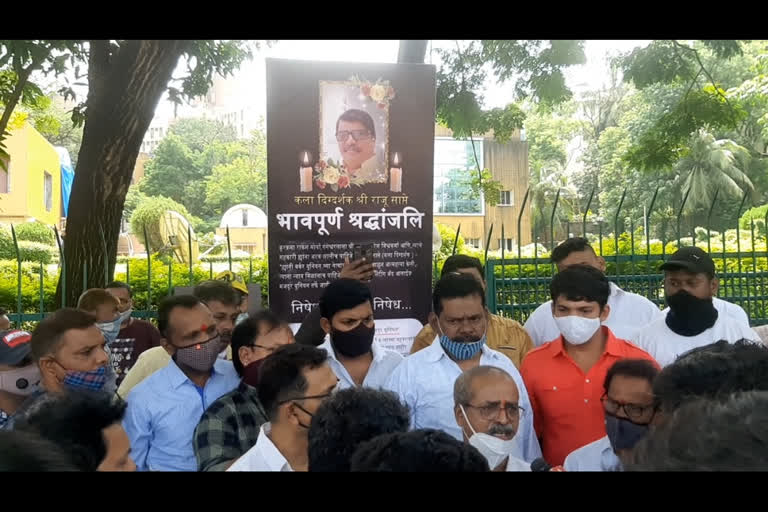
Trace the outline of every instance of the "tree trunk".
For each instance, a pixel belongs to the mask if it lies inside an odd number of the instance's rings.
[[[397,63],[424,63],[425,59],[428,42],[428,40],[400,40]]]
[[[143,137],[154,115],[155,109],[186,46],[187,41],[171,40],[140,40],[124,42],[120,48],[111,53],[109,41],[90,41],[89,90],[82,144],[79,152],[69,207],[64,245],[64,254],[66,265],[66,306],[74,307],[84,289],[105,286],[105,277],[112,279],[116,258],[116,251],[124,202]],[[61,279],[56,300],[61,304]],[[84,270],[87,274],[84,288]]]

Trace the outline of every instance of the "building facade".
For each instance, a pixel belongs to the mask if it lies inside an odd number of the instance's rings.
[[[434,221],[456,229],[461,228],[460,233],[466,244],[479,249],[485,249],[489,228],[494,225],[489,251],[500,250],[503,243],[505,251],[517,250],[518,238],[517,225],[520,208],[529,184],[528,145],[523,133],[517,131],[507,143],[496,142],[491,135],[479,136],[473,142],[469,140],[455,140],[447,128],[437,125],[436,130],[434,161]],[[487,169],[491,172],[493,179],[500,182],[502,187],[498,204],[490,208],[481,195],[473,193],[469,181],[476,175],[478,163],[481,169]],[[519,244],[524,245],[531,243],[530,213],[530,202],[522,212]],[[504,241],[501,236],[502,224],[504,228]]]
[[[0,167],[0,221],[10,223],[19,223],[37,220],[47,225],[59,225],[62,215],[62,192],[60,160],[57,151],[33,126],[25,122],[22,127],[12,131],[5,142],[10,159],[7,163],[7,171]]]

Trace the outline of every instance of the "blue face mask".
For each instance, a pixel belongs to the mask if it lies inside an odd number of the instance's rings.
[[[101,391],[107,380],[107,366],[103,366],[91,371],[68,371],[63,380],[63,384],[68,388],[74,390]]]
[[[482,348],[486,341],[486,333],[477,341],[473,342],[463,342],[454,340],[443,334],[441,334],[439,339],[440,343],[444,350],[454,358],[461,361],[473,358]]]
[[[107,345],[111,344],[117,339],[122,323],[124,319],[121,315],[111,322],[97,323],[96,325],[104,336]]]
[[[649,428],[649,424],[636,424],[627,419],[614,416],[606,412],[605,416],[606,432],[614,452],[622,450],[631,450],[641,440],[647,435]]]

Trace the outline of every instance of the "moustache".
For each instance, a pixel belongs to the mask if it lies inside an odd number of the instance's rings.
[[[511,437],[515,435],[517,430],[515,426],[507,424],[493,424],[487,433],[492,436],[499,435],[507,436]]]

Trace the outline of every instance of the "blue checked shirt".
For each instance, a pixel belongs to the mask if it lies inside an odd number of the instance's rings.
[[[239,385],[239,379],[231,362],[222,360],[216,361],[211,375],[203,389],[197,388],[171,359],[168,365],[154,373],[131,390],[126,399],[127,409],[123,424],[131,443],[131,455],[139,470],[162,471],[194,471],[198,469],[193,446],[194,431],[205,411],[213,402]]]
[[[463,440],[462,432],[455,419],[454,410],[453,390],[455,381],[462,372],[458,365],[447,356],[437,338],[430,346],[405,358],[394,370],[385,387],[399,394],[400,398],[411,408],[411,429],[436,429],[444,431],[458,440]],[[479,364],[501,368],[511,375],[517,384],[519,395],[519,405],[526,411],[521,419],[516,437],[519,451],[514,455],[530,463],[542,454],[533,424],[533,413],[526,388],[520,373],[510,359],[499,352],[483,346]]]

